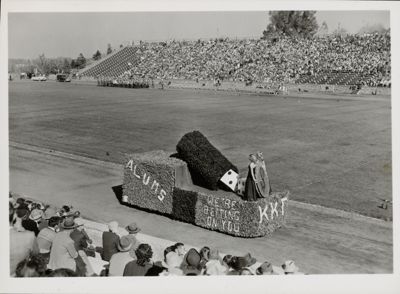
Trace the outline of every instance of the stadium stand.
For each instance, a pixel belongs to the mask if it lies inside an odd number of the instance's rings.
[[[224,39],[189,41],[176,41],[152,43],[142,42],[138,45],[125,47],[89,68],[81,70],[80,75],[94,77],[119,77],[127,72],[132,76],[151,79],[213,80],[218,79],[222,81],[268,83],[272,82],[287,83],[306,83],[344,85],[390,86],[390,75],[391,71],[390,60],[390,32],[382,34],[357,35],[337,36],[333,35],[316,37],[311,39],[297,39],[285,37],[268,40],[240,40]]]

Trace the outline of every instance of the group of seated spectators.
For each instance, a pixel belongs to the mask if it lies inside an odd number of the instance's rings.
[[[153,43],[142,42],[136,46],[130,64],[131,73],[135,76],[165,80],[181,79],[188,80],[215,80],[215,79],[244,82],[248,81],[261,83],[276,82],[294,82],[302,75],[321,75],[328,72],[347,72],[358,73],[365,77],[365,83],[378,85],[381,80],[390,76],[391,69],[390,62],[390,32],[360,35],[336,35],[316,36],[312,38],[295,38],[283,36],[264,40],[260,39],[248,39],[240,40],[221,38],[213,40],[183,41],[176,41]]]
[[[92,240],[86,231],[84,223],[78,211],[73,211],[72,207],[66,205],[57,210],[48,206],[22,198],[15,199],[10,196],[9,207],[10,235],[10,275],[18,277],[38,277],[115,276],[157,276],[212,275],[249,275],[302,274],[292,260],[287,261],[281,266],[275,266],[267,261],[260,263],[249,253],[244,256],[223,255],[216,249],[205,246],[199,250],[192,248],[186,249],[184,243],[177,243],[164,249],[161,260],[153,260],[153,250],[151,245],[138,241],[137,234],[140,230],[136,223],[132,223],[125,227],[125,234],[119,234],[119,224],[115,221],[109,222],[107,231],[102,232],[101,245],[95,247]],[[100,272],[96,273],[88,259],[97,255],[105,265]]]

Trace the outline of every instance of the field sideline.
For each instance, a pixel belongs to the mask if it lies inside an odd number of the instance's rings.
[[[386,211],[377,207],[381,204],[380,198],[392,199],[391,146],[391,107],[390,98],[374,99],[340,99],[336,96],[332,99],[307,99],[307,97],[265,96],[194,90],[166,90],[106,88],[83,84],[47,82],[15,81],[9,83],[9,136],[12,141],[114,162],[121,163],[124,153],[162,149],[173,152],[178,141],[183,134],[195,129],[199,130],[234,163],[242,170],[246,170],[248,154],[260,149],[265,155],[273,190],[290,189],[292,199],[386,219],[392,219],[391,207]]]

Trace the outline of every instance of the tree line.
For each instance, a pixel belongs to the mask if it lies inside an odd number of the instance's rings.
[[[109,43],[105,55],[98,50],[93,54],[91,58],[86,58],[81,52],[77,58],[68,58],[64,57],[50,58],[46,57],[44,53],[33,59],[9,59],[9,63],[8,70],[11,73],[19,73],[23,72],[32,74],[36,73],[48,75],[51,74],[76,72],[91,63],[99,60],[103,58],[103,57],[112,53],[114,51]],[[120,48],[124,47],[120,44]]]
[[[266,39],[275,38],[283,35],[288,37],[305,38],[310,38],[317,34],[322,34],[320,35],[328,34],[328,27],[325,21],[319,27],[316,17],[316,11],[271,11],[268,13],[270,22],[265,30],[263,31],[261,39]],[[382,24],[365,24],[358,32],[358,34],[383,33],[387,31]],[[346,35],[347,33],[346,29],[345,29],[339,25],[331,33],[335,35]]]

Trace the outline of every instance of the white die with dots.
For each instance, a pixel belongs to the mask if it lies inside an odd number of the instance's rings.
[[[223,183],[233,191],[235,191],[238,180],[238,174],[234,171],[230,169],[230,170],[225,173],[221,178],[220,181]]]

